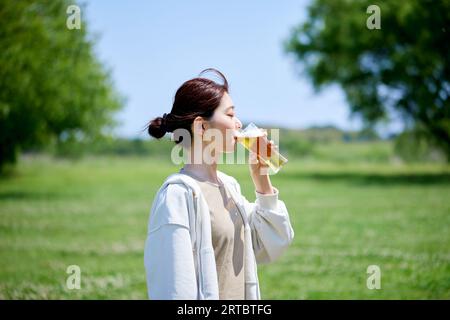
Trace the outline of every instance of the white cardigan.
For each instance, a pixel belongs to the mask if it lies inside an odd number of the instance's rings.
[[[196,180],[186,174],[176,173],[168,177],[157,193],[151,209],[144,255],[144,263],[146,270],[148,294],[150,299],[201,299],[219,299],[219,293],[214,251],[212,246],[210,212]],[[238,182],[230,176],[218,171],[218,177],[223,183],[236,203],[244,221],[245,251],[245,298],[251,300],[260,300],[260,294],[256,264],[271,262],[278,258],[293,240],[294,234],[284,202],[278,199],[278,190],[274,188],[275,194],[266,195],[256,192],[256,203],[249,203],[242,194]]]

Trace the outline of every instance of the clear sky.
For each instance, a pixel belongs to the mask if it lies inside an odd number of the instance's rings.
[[[266,123],[293,128],[303,128],[313,125],[332,124],[344,129],[359,129],[361,125],[359,119],[349,119],[349,111],[343,92],[335,85],[316,94],[306,78],[300,74],[293,58],[284,53],[282,43],[289,35],[290,29],[305,19],[308,0],[275,0],[217,1],[193,0],[188,1],[108,0],[85,0],[86,10],[81,12],[81,18],[87,20],[90,31],[99,35],[96,51],[102,62],[112,69],[113,78],[118,89],[127,99],[125,107],[116,118],[122,123],[117,130],[118,135],[132,137],[136,136],[145,137],[140,131],[151,118],[170,112],[175,92],[184,81],[197,76],[200,71],[209,67],[217,68],[224,73],[230,83],[230,93],[236,107],[237,116],[244,122]],[[395,131],[400,125],[394,125],[381,131]]]

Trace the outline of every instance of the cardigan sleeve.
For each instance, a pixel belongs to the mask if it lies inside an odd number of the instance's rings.
[[[188,212],[188,206],[186,198],[186,190],[182,185],[172,184],[157,194],[151,212],[149,221],[147,238],[145,243],[144,258],[144,263],[146,271],[148,295],[150,299],[164,300],[169,299],[181,299],[186,300],[197,299],[197,284],[194,260],[190,235],[189,231]]]
[[[256,197],[256,202],[250,202],[242,195],[239,183],[233,177],[238,193],[241,197],[248,217],[252,235],[252,243],[257,263],[261,264],[275,261],[287,248],[292,243],[294,236],[294,231],[291,225],[288,211],[284,202],[279,199],[279,192],[277,188],[273,188],[275,193],[273,194],[262,194],[255,191]]]

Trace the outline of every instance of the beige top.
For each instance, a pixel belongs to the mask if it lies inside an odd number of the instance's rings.
[[[218,279],[219,291],[219,299],[228,299],[245,300],[244,256],[244,224],[241,216],[234,202],[231,197],[224,188],[222,183],[217,184],[207,181],[203,181],[189,172],[182,170],[181,172],[187,174],[192,177],[198,182],[210,210],[211,222],[212,240],[215,256]]]

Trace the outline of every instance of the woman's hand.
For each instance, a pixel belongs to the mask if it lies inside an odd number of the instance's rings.
[[[268,172],[270,167],[257,157],[257,153],[250,151],[250,159],[249,164],[251,176],[255,186],[257,192],[264,194],[274,194]],[[269,141],[269,148],[274,149],[278,147],[272,142],[274,141]],[[265,132],[265,136],[267,136],[267,132]]]

